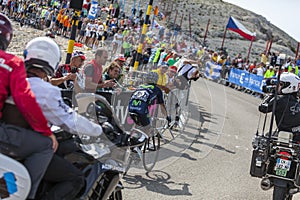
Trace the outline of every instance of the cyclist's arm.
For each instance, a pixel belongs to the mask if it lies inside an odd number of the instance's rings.
[[[167,112],[164,102],[163,97],[163,93],[161,89],[156,85],[157,89],[158,87],[157,93],[158,91],[157,96],[157,104],[159,104],[162,112],[165,116],[167,116]]]
[[[161,109],[161,113],[162,112],[164,116],[167,116],[167,112],[166,107],[164,103],[160,103],[162,104],[159,104]]]

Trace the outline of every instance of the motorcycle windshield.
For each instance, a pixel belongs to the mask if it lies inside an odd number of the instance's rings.
[[[103,124],[108,122],[113,130],[110,134],[103,134],[99,137],[93,137],[84,135],[80,137],[79,145],[82,150],[86,153],[90,155],[94,158],[105,164],[106,169],[110,169],[120,171],[125,171],[129,159],[130,149],[126,142],[127,138],[127,134],[123,130],[118,120],[114,114],[113,110],[111,106],[105,98],[99,95],[92,93],[80,93],[75,96],[78,106],[78,113],[86,117],[93,122]]]

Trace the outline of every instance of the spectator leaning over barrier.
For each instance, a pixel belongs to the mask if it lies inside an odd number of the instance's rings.
[[[268,58],[266,54],[266,51],[264,51],[260,54],[261,58],[261,62],[265,64],[263,65],[266,65],[268,60]]]
[[[273,77],[275,74],[274,67],[272,66],[268,66],[267,64],[267,69],[264,75],[264,78],[267,79]]]
[[[164,52],[163,47],[162,49],[158,43],[156,46],[157,47],[153,61],[153,65],[154,69],[156,69],[158,64],[160,55],[163,50]]]
[[[288,67],[290,68],[288,69],[290,73],[292,73],[298,76],[297,70],[298,72],[298,66],[295,66],[293,65]],[[296,69],[296,67],[297,67],[297,68]]]
[[[115,59],[114,62],[116,62],[121,68],[122,70],[123,68],[123,67],[126,61],[126,59],[123,54],[119,54]]]
[[[167,82],[167,75],[166,73],[169,67],[168,67],[167,63],[162,63],[159,67],[158,65],[158,69],[154,70],[151,71],[157,73],[158,77],[158,82],[157,80],[156,85],[162,89],[167,93],[169,92],[169,90],[166,86]]]
[[[158,65],[161,65],[164,61],[165,63],[165,58],[166,58],[170,50],[166,49],[165,51],[161,52],[160,57],[158,63]]]
[[[256,74],[259,76],[264,76],[264,66],[263,68],[264,64],[262,62],[257,66],[256,70]]]
[[[236,64],[237,68],[242,70],[243,68],[243,62],[244,64],[243,59],[241,53],[239,53],[235,59],[236,59]]]
[[[84,66],[82,71],[80,75],[77,78],[77,84],[75,84],[75,91],[78,92],[96,92],[98,88],[105,88],[114,87],[115,85],[114,81],[113,80],[103,81],[102,78],[103,66],[106,62],[108,58],[108,54],[107,50],[100,48],[102,49],[97,49],[95,54],[95,58],[86,65]]]
[[[218,59],[217,64],[218,62],[218,65],[222,66],[221,77],[221,78],[225,79],[226,75],[226,70],[227,72],[226,67],[226,56],[222,54]]]
[[[218,59],[218,53],[216,52],[215,51],[212,55],[211,60],[215,63],[217,63]]]
[[[167,78],[168,78],[166,86],[168,88],[171,90],[176,88],[175,84],[177,71],[177,67],[175,66],[170,66],[167,72]]]
[[[83,64],[86,58],[83,52],[75,51],[72,55],[71,59],[70,64],[63,64],[59,65],[57,71],[56,69],[55,75],[51,78],[50,79],[51,84],[54,85],[55,85],[63,89],[65,89],[70,88],[72,84],[71,85],[70,81],[74,81],[76,77],[76,73],[77,73],[80,67],[82,67]]]
[[[276,66],[277,56],[278,55],[274,52],[272,52],[270,60],[270,65],[275,66]]]
[[[298,75],[299,73],[299,71],[298,66],[291,62],[290,63],[288,66],[288,72],[294,73],[294,74]]]
[[[253,61],[253,63],[251,63],[249,67],[249,71],[250,73],[254,73],[254,70],[256,74],[256,69],[257,61]]]
[[[167,62],[169,66],[173,66],[179,59],[179,58],[176,52],[173,52],[172,56],[169,58],[168,58]]]
[[[111,62],[109,66],[104,69],[103,74],[103,78],[102,76],[103,81],[113,80],[115,83],[120,81],[121,75],[121,67],[115,62]],[[110,91],[114,90],[117,85],[116,83],[113,87],[102,88],[102,91]],[[100,88],[99,90],[101,90]]]
[[[231,60],[230,56],[227,56],[225,61],[224,64],[224,70],[222,70],[222,78],[227,79],[225,78],[229,77],[230,73],[230,70],[232,66],[231,65]]]
[[[190,79],[195,81],[198,80],[201,75],[200,76],[200,72],[196,66],[195,68],[195,61],[190,60],[186,59],[183,59],[181,63],[182,63],[179,67],[177,71],[177,78],[180,80],[176,81],[176,87],[180,89],[185,89],[188,87]]]

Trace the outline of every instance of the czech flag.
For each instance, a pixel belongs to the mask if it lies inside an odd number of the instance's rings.
[[[229,19],[228,23],[226,27],[226,29],[228,29],[237,33],[246,39],[250,40],[254,40],[254,39],[256,35],[256,34],[251,32],[244,27],[240,22],[233,17],[231,16]]]

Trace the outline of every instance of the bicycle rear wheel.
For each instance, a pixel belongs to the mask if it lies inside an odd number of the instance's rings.
[[[142,158],[144,169],[148,172],[150,172],[154,167],[158,159],[160,146],[160,137],[159,133],[154,136],[148,138],[143,147],[143,154]]]

